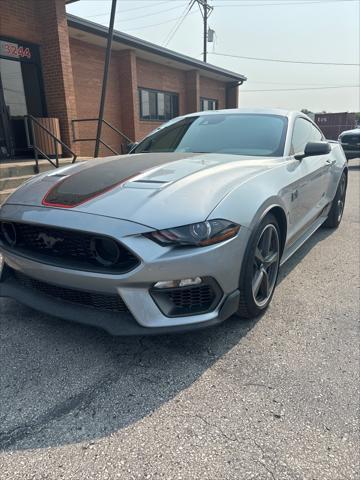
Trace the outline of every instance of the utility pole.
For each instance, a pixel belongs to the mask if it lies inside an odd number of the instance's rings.
[[[111,55],[111,51],[113,35],[114,24],[117,0],[112,0],[112,4],[111,11],[109,27],[108,31],[106,52],[103,77],[102,88],[100,103],[98,123],[97,127],[96,140],[95,146],[94,157],[98,157],[99,153],[100,142],[102,127],[104,113],[106,94],[108,75],[109,68]]]
[[[207,0],[195,0],[199,7],[202,15],[203,17],[203,61],[207,63],[207,46],[208,36],[207,38],[208,30],[208,23],[207,21],[209,17],[213,10],[213,7],[209,5]]]
[[[204,0],[204,6],[203,25],[203,61],[206,62],[207,62],[207,18],[207,6],[208,8],[207,0]]]

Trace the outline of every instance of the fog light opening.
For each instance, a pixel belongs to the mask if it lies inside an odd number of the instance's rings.
[[[202,283],[202,278],[200,277],[194,277],[192,278],[188,278],[179,280],[161,281],[157,282],[154,286],[154,288],[161,289],[171,288],[184,287],[189,286],[198,285]]]
[[[120,252],[119,247],[115,241],[109,238],[92,238],[90,248],[93,255],[97,262],[104,266],[110,266],[115,265],[118,261],[120,256]]]

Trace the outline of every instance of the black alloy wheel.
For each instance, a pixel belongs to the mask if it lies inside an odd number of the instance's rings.
[[[270,303],[275,290],[279,270],[281,251],[280,230],[276,219],[272,214],[268,214],[262,221],[250,241],[244,257],[244,263],[242,269],[239,288],[240,290],[240,302],[238,312],[238,316],[246,318],[253,318],[257,316],[267,308]]]

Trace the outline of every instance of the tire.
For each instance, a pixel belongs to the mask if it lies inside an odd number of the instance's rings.
[[[325,228],[337,228],[341,222],[344,210],[345,204],[347,185],[347,176],[345,172],[343,172],[339,182],[337,190],[334,198],[331,204],[331,207],[326,221],[321,225]]]
[[[237,315],[243,318],[254,318],[258,316],[267,309],[274,293],[278,276],[281,252],[280,229],[277,221],[273,214],[268,214],[261,222],[253,235],[250,239],[245,255],[239,283],[240,299]]]

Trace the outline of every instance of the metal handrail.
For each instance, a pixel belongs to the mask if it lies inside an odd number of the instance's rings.
[[[31,115],[25,115],[25,127],[27,143],[28,148],[32,148],[34,151],[35,161],[35,165],[34,169],[35,173],[39,173],[39,154],[48,160],[55,168],[59,168],[59,162],[58,143],[67,151],[72,155],[72,164],[76,162],[77,157],[76,153],[72,151],[70,147],[57,137],[47,128],[39,122],[36,118]],[[53,141],[55,154],[55,164],[53,161],[47,154],[40,149],[36,142],[36,137],[34,131],[34,123],[51,137]],[[29,131],[29,123],[30,125],[31,135],[32,139],[32,143],[31,143]]]
[[[92,141],[96,141],[96,138],[77,138],[75,130],[75,123],[86,122],[98,122],[100,118],[84,118],[80,119],[72,119],[72,127],[73,141],[76,142]],[[107,121],[104,119],[101,121],[106,125],[112,130],[127,141],[127,143],[133,144],[133,142],[128,136],[119,130]],[[118,152],[100,138],[98,141],[115,155],[119,155],[124,152]],[[123,149],[123,144],[121,144],[121,148]]]

